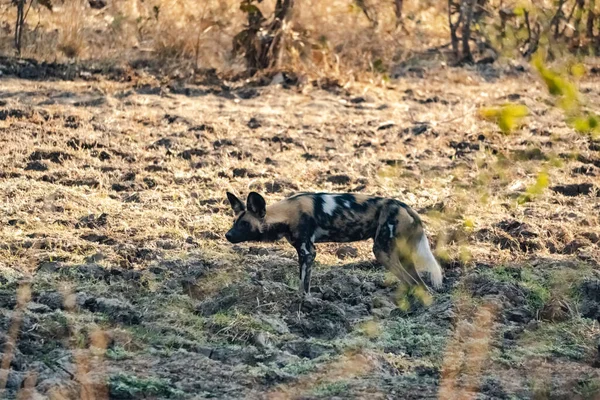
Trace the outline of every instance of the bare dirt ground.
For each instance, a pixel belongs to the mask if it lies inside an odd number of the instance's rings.
[[[599,211],[600,143],[565,126],[561,112],[552,106],[538,77],[525,66],[482,66],[459,69],[437,68],[406,74],[384,88],[361,86],[344,88],[331,81],[300,84],[284,75],[283,85],[174,84],[135,74],[122,81],[91,73],[73,81],[2,78],[0,98],[0,337],[2,352],[1,380],[4,398],[221,398],[225,399],[344,398],[420,399],[433,398],[511,399],[516,398],[594,399],[600,397],[599,346],[600,293],[600,244]],[[285,243],[231,246],[222,237],[233,219],[224,195],[227,189],[244,196],[251,190],[261,191],[270,202],[299,191],[354,191],[400,198],[421,213],[447,278],[429,308],[415,303],[408,311],[396,307],[396,281],[373,261],[369,243],[319,245],[312,298],[301,302],[297,295],[297,267],[294,250]],[[531,110],[522,127],[509,135],[477,117],[477,110],[510,101],[526,105]],[[600,104],[600,76],[589,73],[579,84],[590,104]],[[33,68],[24,77],[41,77]],[[547,175],[549,184],[535,186]]]

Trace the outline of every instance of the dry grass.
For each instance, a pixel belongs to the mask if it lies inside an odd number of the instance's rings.
[[[307,89],[304,94],[289,93],[282,97],[277,88],[265,88],[257,99],[231,103],[210,95],[201,102],[180,95],[168,100],[139,94],[118,99],[129,88],[123,84],[102,85],[106,106],[86,108],[57,104],[46,107],[51,119],[1,121],[5,146],[1,158],[4,172],[15,176],[2,182],[4,218],[23,221],[16,227],[4,225],[2,235],[11,246],[6,256],[25,257],[33,268],[43,259],[65,259],[78,262],[100,250],[106,255],[105,263],[127,264],[127,250],[93,243],[81,238],[88,229],[75,227],[76,221],[89,214],[108,214],[108,223],[97,230],[120,243],[136,246],[150,246],[159,253],[171,254],[170,246],[185,252],[187,239],[201,242],[207,254],[218,258],[230,248],[221,240],[204,240],[227,230],[231,219],[222,195],[226,189],[245,195],[252,188],[263,192],[275,182],[283,191],[266,196],[269,203],[297,190],[349,190],[362,185],[362,192],[400,198],[423,213],[428,229],[440,246],[439,255],[448,254],[450,258],[500,263],[529,255],[474,234],[483,229],[491,229],[491,235],[507,235],[493,226],[506,219],[527,222],[541,243],[535,254],[548,257],[577,238],[591,251],[594,247],[585,236],[597,233],[598,219],[594,202],[585,196],[567,198],[546,189],[531,202],[519,205],[518,196],[534,183],[540,171],[547,169],[551,185],[587,182],[591,178],[570,172],[582,163],[564,158],[564,154],[574,152],[593,160],[586,139],[559,122],[554,110],[539,102],[544,92],[539,84],[523,87],[519,79],[502,78],[501,84],[488,82],[464,70],[441,70],[421,83],[399,80],[394,91],[365,86],[360,90],[375,101],[359,110],[339,97]],[[476,108],[500,102],[510,93],[519,93],[534,115],[526,120],[526,127],[510,136],[502,135],[494,125],[477,119]],[[12,105],[29,104],[69,91],[85,98],[86,85],[77,83],[40,84],[44,90],[22,95],[24,82],[6,80],[4,88]],[[49,171],[23,171],[33,150],[65,152],[70,158],[58,163],[46,161]],[[468,156],[454,157],[449,142],[473,142],[482,133],[486,138],[479,150],[468,152]],[[416,126],[412,121],[426,121],[437,135],[403,136],[402,131]],[[96,149],[73,149],[65,144],[73,138],[103,146]],[[210,154],[188,160],[176,155],[188,149],[203,149]],[[443,98],[451,105],[401,100],[409,90],[411,99]],[[335,186],[326,177],[344,173],[351,180],[347,186]],[[334,246],[324,245],[324,263],[335,263]],[[156,141],[166,138],[172,141],[169,157]],[[261,129],[249,129],[245,124],[253,117],[261,120]],[[391,129],[377,130],[377,125],[390,120],[397,124]],[[370,256],[370,248],[359,244],[359,258]],[[202,124],[211,125],[209,131],[192,131],[188,128]],[[515,161],[533,147],[534,159]],[[96,156],[101,150],[110,153],[110,161],[103,161]],[[173,124],[165,120],[165,114],[179,116]],[[289,142],[273,143],[272,137],[287,137]],[[397,160],[398,166],[389,168],[383,160]],[[130,184],[123,176],[135,172],[135,180]],[[561,163],[553,166],[552,158],[562,154]],[[554,137],[537,134],[551,128]],[[305,161],[307,152],[321,161]],[[75,120],[77,127],[69,128],[68,120]],[[234,169],[247,170],[233,177]],[[120,192],[119,185],[131,185]],[[51,131],[52,135],[32,134]],[[550,161],[535,158],[541,154]],[[442,82],[453,82],[451,89]],[[388,108],[376,109],[383,102]]]
[[[24,51],[25,56],[49,61],[74,59],[83,60],[98,60],[121,63],[142,58],[152,63],[158,60],[178,63],[179,68],[215,68],[224,73],[243,70],[242,59],[232,59],[230,52],[233,37],[242,30],[246,20],[237,0],[203,2],[199,5],[187,0],[167,0],[111,2],[104,9],[96,10],[79,0],[68,0],[63,3],[54,5],[54,12],[36,4],[28,14]],[[441,44],[447,40],[446,16],[442,6],[436,2],[406,1],[404,7],[405,29],[396,28],[392,2],[372,4],[371,8],[377,11],[381,23],[374,28],[359,8],[350,1],[337,0],[329,2],[308,1],[295,9],[292,24],[285,28],[286,51],[281,66],[315,77],[334,76],[345,81],[356,79],[379,81],[383,72],[389,74],[396,63],[427,47]],[[12,26],[15,16],[14,7],[2,3],[2,19],[8,28]],[[271,0],[259,4],[265,16],[270,17],[276,1]],[[0,50],[7,54],[13,53],[10,35],[7,35]]]

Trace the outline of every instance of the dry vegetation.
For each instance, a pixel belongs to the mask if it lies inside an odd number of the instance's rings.
[[[54,5],[54,12],[35,4],[27,18],[23,55],[40,60],[78,62],[51,65],[0,58],[1,78],[0,106],[0,395],[9,398],[268,398],[475,398],[479,399],[564,398],[596,399],[600,394],[600,269],[600,142],[596,134],[600,80],[596,58],[565,58],[549,66],[513,59],[453,68],[445,53],[423,50],[448,42],[447,16],[439,2],[405,2],[403,24],[397,27],[392,2],[376,4],[379,25],[374,26],[354,2],[312,2],[296,10],[282,65],[250,80],[229,80],[245,70],[243,60],[231,58],[231,42],[245,21],[238,2],[164,2],[112,2],[99,11],[74,1]],[[312,297],[301,302],[297,294],[297,266],[293,249],[284,243],[230,246],[222,237],[233,219],[224,195],[226,190],[243,195],[257,189],[271,202],[298,191],[355,191],[399,198],[420,212],[446,273],[445,285],[428,307],[397,298],[397,282],[372,260],[371,243],[319,244]],[[3,25],[12,21],[14,9],[4,4]],[[11,35],[2,38],[5,53],[12,51]]]

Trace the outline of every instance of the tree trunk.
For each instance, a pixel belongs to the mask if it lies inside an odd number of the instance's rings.
[[[575,5],[576,9],[575,13],[574,30],[574,41],[573,45],[578,48],[581,42],[580,38],[581,34],[581,23],[585,7],[585,0],[577,0]],[[570,15],[566,23],[569,23],[571,17]]]
[[[17,14],[15,30],[15,45],[18,55],[21,56],[22,46],[22,37],[25,19],[25,6],[26,0],[17,0]]]
[[[565,0],[559,0],[558,6],[557,10],[552,19],[549,26],[554,27],[554,38],[557,39],[559,35],[560,30],[559,32],[560,21],[562,17],[563,14],[562,9],[565,3]]]
[[[463,14],[460,9],[460,6],[452,0],[448,0],[448,24],[449,22],[451,41],[452,49],[456,58],[459,59],[459,40],[457,34],[458,27],[459,27],[463,17]],[[459,14],[456,22],[451,21],[454,14]]]
[[[294,0],[277,0],[274,13],[274,17],[268,29],[269,35],[272,39],[269,43],[263,43],[264,45],[261,51],[265,60],[263,68],[269,68],[279,64],[282,55],[283,45],[282,28],[285,21],[290,19],[292,14],[294,4]]]
[[[396,25],[397,26],[399,26],[402,22],[402,14],[403,4],[403,0],[394,0],[395,7]]]
[[[586,37],[591,45],[594,41],[594,30],[595,8],[595,0],[590,0],[588,8],[588,12],[586,24]]]
[[[473,16],[473,12],[476,0],[462,0],[461,12],[464,16],[463,20],[462,33],[462,53],[461,62],[472,63],[474,62],[470,47],[471,25],[472,20]]]

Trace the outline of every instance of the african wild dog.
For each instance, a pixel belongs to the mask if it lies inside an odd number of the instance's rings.
[[[233,244],[248,241],[274,241],[285,237],[296,249],[299,257],[301,289],[308,294],[310,290],[311,269],[316,255],[315,243],[324,242],[347,242],[374,239],[373,251],[377,260],[390,270],[404,282],[410,286],[426,286],[417,271],[428,272],[434,287],[439,288],[443,281],[442,271],[432,253],[419,216],[409,207],[398,200],[355,194],[301,193],[267,207],[263,197],[254,191],[249,194],[246,205],[234,195],[227,191],[227,197],[236,216],[233,227],[226,233],[226,239]]]

